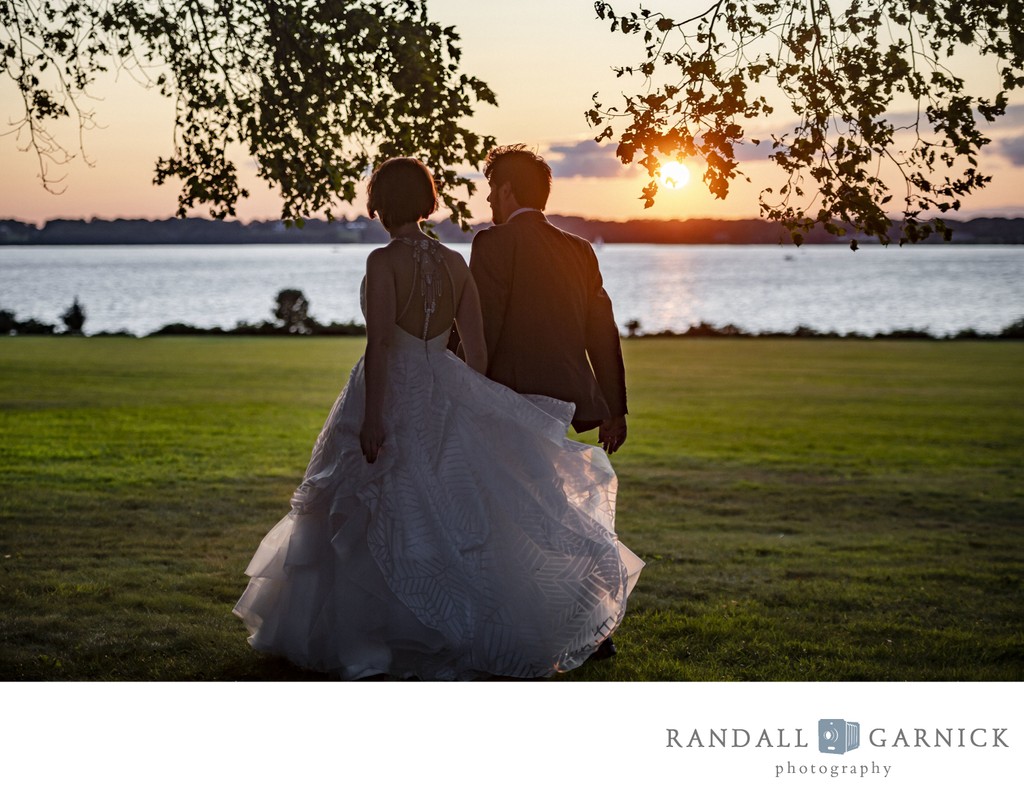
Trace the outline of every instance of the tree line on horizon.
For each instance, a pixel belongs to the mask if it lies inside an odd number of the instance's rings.
[[[279,220],[246,223],[193,217],[158,220],[136,219],[53,219],[41,226],[18,220],[0,220],[0,246],[34,245],[225,244],[360,244],[387,243],[388,235],[378,221],[361,216],[350,219],[309,219],[302,228],[291,227]],[[552,214],[548,217],[555,225],[595,243],[708,244],[787,244],[788,233],[779,223],[762,219],[736,220],[703,218],[666,220],[644,219],[618,222]],[[1024,218],[981,217],[963,221],[946,220],[946,227],[952,231],[952,244],[1024,244]],[[478,230],[491,226],[485,221],[465,231],[448,220],[433,222],[434,233],[445,243],[467,243]],[[821,224],[808,232],[804,244],[849,244],[849,235],[836,235]],[[924,243],[939,243],[946,239],[935,233]]]

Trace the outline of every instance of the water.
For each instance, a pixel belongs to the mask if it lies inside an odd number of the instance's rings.
[[[925,329],[942,336],[967,328],[993,333],[1024,316],[1024,248],[1012,246],[922,245],[900,248],[865,247],[855,253],[844,247],[606,245],[597,252],[620,327],[636,318],[643,332],[682,331],[701,320],[719,326],[731,323],[747,331],[790,331],[803,324],[821,331],[876,333],[905,328]],[[106,247],[0,247],[0,308],[13,310],[18,318],[60,323],[59,316],[77,295],[87,314],[85,333],[125,329],[141,336],[172,322],[227,327],[269,319],[277,291],[298,287],[310,301],[310,314],[322,322],[363,322],[357,297],[367,255],[374,245],[283,245],[161,246]],[[468,256],[469,244],[455,247]]]

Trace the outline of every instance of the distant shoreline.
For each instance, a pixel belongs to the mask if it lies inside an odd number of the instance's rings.
[[[385,243],[389,237],[378,221],[362,216],[353,219],[307,220],[302,228],[277,221],[257,221],[247,224],[198,218],[153,220],[137,219],[54,219],[41,226],[17,220],[0,220],[0,246],[115,246],[150,245],[343,244],[366,244]],[[779,224],[760,219],[742,220],[720,220],[712,219],[604,221],[551,214],[548,219],[557,226],[597,244],[738,245],[790,244],[789,236]],[[953,232],[952,243],[962,245],[1024,245],[1024,218],[997,218],[984,217],[962,221],[943,219]],[[466,233],[446,220],[434,224],[439,239],[449,243],[468,243],[476,232],[490,225],[482,222]],[[818,227],[806,236],[805,244],[846,244],[858,234],[836,237]],[[924,243],[941,243],[941,238],[933,237]],[[863,239],[864,246],[874,240]]]

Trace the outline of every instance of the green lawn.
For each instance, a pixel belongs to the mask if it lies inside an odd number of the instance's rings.
[[[620,655],[561,677],[576,680],[1018,680],[1024,677],[1021,582],[1024,565],[1024,344],[1016,342],[926,342],[827,340],[642,339],[625,342],[631,401],[630,440],[614,460],[620,476],[618,527],[622,540],[648,562],[617,638]],[[312,675],[251,652],[231,608],[245,584],[244,567],[264,533],[283,515],[323,419],[364,343],[353,338],[15,338],[0,339],[0,679],[298,679]]]

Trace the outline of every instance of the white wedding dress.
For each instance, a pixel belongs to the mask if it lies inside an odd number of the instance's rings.
[[[480,375],[447,350],[448,331],[426,341],[396,326],[389,358],[385,418],[387,439],[375,463],[366,463],[358,443],[365,403],[363,359],[358,361],[316,441],[304,479],[291,499],[292,510],[264,538],[245,572],[252,578],[234,610],[251,632],[250,643],[257,650],[285,657],[300,666],[352,679],[380,674],[428,679],[470,679],[488,675],[535,678],[578,667],[619,625],[643,562],[616,539],[614,526],[617,479],[604,451],[565,438],[574,405],[552,399],[522,396]]]

